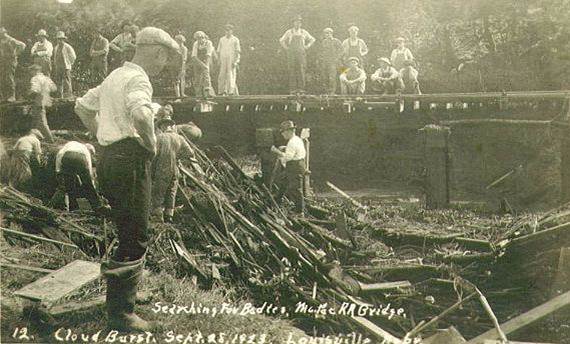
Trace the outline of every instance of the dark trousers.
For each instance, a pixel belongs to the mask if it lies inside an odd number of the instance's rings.
[[[151,178],[150,169],[152,157],[149,152],[140,145],[135,139],[127,138],[104,147],[98,171],[100,185],[102,193],[107,199],[112,209],[112,217],[117,227],[118,237],[118,247],[113,257],[114,261],[131,261],[139,259],[145,254],[149,239],[148,227],[151,195]]]
[[[73,95],[72,91],[71,74],[71,70],[60,67],[56,67],[54,70],[54,81],[58,88],[58,94],[62,97],[70,97]]]
[[[288,55],[289,86],[290,92],[305,91],[306,69],[306,56],[304,52],[300,51],[290,51]]]
[[[16,63],[0,61],[0,100],[5,100],[12,97],[15,97],[15,81]]]
[[[281,191],[278,197],[280,199],[284,195],[291,201],[294,203],[296,212],[300,213],[304,213],[305,209],[305,202],[303,190],[304,183],[305,163],[305,159],[293,161],[287,162],[285,169],[285,179],[281,187],[280,186]]]
[[[107,76],[108,66],[106,58],[108,57],[104,56],[104,58],[96,57],[93,58],[90,65],[90,69],[92,74],[92,81],[95,85],[99,85],[105,78]]]
[[[324,86],[324,90],[326,94],[335,94],[336,92],[338,76],[338,63],[334,62],[324,62],[321,73],[322,73],[322,79]]]
[[[43,135],[48,142],[54,142],[54,138],[48,125],[46,111],[45,107],[38,105],[32,105],[30,109],[30,113],[32,118],[32,127],[39,130]]]
[[[89,170],[88,162],[83,154],[75,152],[66,152],[62,158],[60,171],[57,176],[58,182],[58,189],[53,199],[57,200],[66,194],[69,196],[69,202],[70,210],[78,208],[77,198],[85,198],[89,201],[92,208],[95,209],[101,205],[100,200],[95,189],[95,185]]]

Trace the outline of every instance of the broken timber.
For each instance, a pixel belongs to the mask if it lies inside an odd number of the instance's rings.
[[[566,306],[570,305],[570,290],[564,294],[560,295],[541,305],[506,322],[501,324],[501,328],[505,334],[508,334],[516,331]],[[494,340],[499,338],[499,334],[495,328],[490,330],[468,341],[468,344],[484,344],[486,340]]]
[[[29,300],[40,302],[41,304],[48,305],[52,304],[65,296],[82,287],[82,286],[95,280],[100,277],[100,264],[81,260],[76,260],[59,269],[25,286],[14,293],[16,295]]]

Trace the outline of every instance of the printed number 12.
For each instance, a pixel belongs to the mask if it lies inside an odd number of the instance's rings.
[[[23,340],[28,340],[32,339],[28,336],[28,331],[27,327],[23,327],[23,328],[16,327],[12,336],[13,338]]]

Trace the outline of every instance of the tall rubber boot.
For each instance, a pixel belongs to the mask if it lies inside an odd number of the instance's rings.
[[[137,287],[142,277],[143,265],[143,258],[135,261],[121,262],[110,260],[102,264],[102,273],[107,279],[107,287],[106,302],[108,318],[108,327],[115,330],[129,332],[151,332],[158,328],[157,323],[148,322],[139,317],[134,311],[136,300]]]

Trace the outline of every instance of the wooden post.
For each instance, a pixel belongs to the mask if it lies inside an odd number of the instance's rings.
[[[566,202],[570,201],[570,130],[570,96],[565,101],[565,103],[562,112],[561,119],[558,131],[558,136],[561,140],[560,144],[561,150],[561,198],[562,202]]]
[[[428,125],[421,129],[424,133],[425,137],[424,144],[424,164],[426,171],[425,189],[426,197],[426,207],[431,209],[444,208],[448,206],[450,201],[449,193],[448,140],[450,133],[450,128],[434,125]]]

